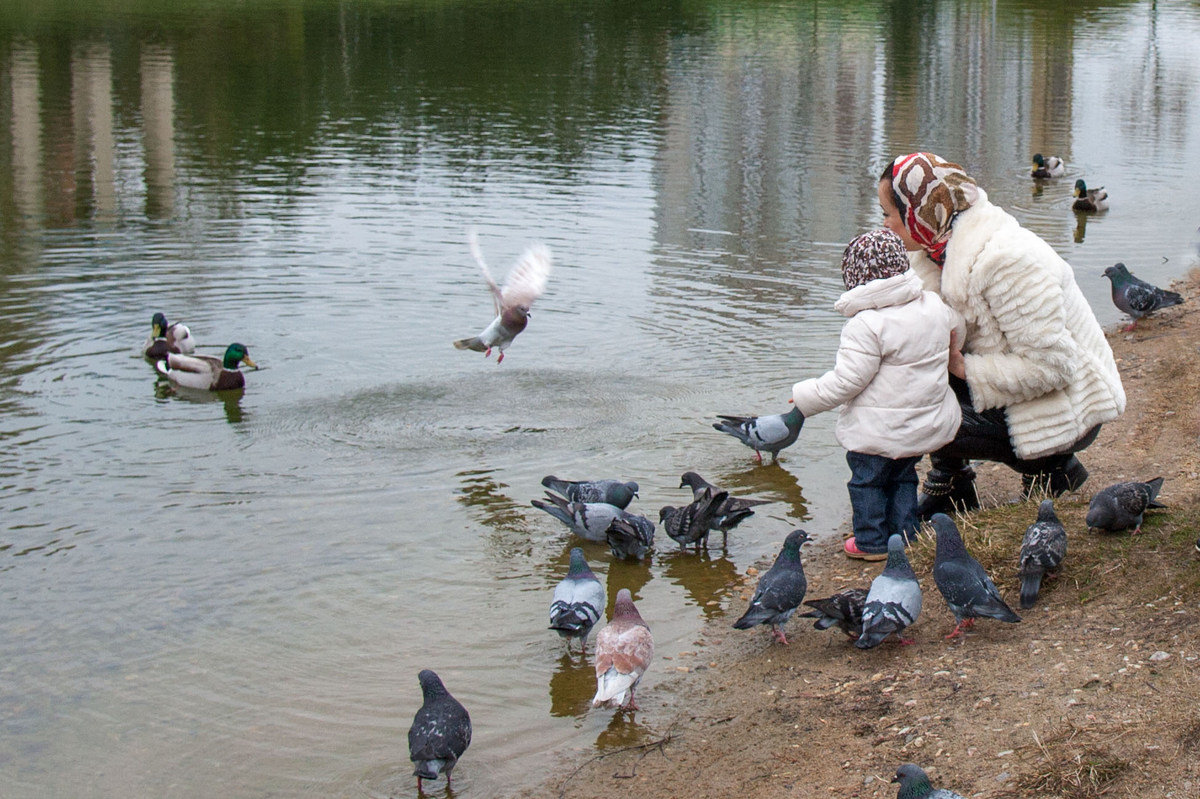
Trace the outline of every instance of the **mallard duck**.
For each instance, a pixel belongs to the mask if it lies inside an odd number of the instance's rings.
[[[1103,187],[1089,189],[1086,185],[1084,180],[1080,179],[1075,182],[1074,193],[1075,200],[1072,206],[1074,210],[1089,212],[1103,211],[1108,208],[1107,193]]]
[[[187,355],[168,353],[165,359],[156,362],[156,369],[173,383],[190,388],[215,391],[242,388],[246,385],[244,375],[238,368],[241,361],[255,369],[259,368],[248,355],[246,347],[238,342],[228,345],[223,359],[207,355]]]
[[[1065,162],[1060,158],[1056,156],[1044,156],[1039,153],[1034,155],[1032,160],[1031,177],[1039,179],[1059,177],[1065,174]]]
[[[184,354],[192,354],[195,349],[195,342],[187,326],[178,322],[169,325],[164,313],[158,312],[152,316],[152,332],[143,345],[143,353],[147,358],[151,358],[157,361],[166,358],[169,353]]]

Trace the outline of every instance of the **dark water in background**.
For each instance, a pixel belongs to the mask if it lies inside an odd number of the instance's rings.
[[[455,779],[459,795],[502,795],[541,780],[560,754],[639,740],[685,698],[654,690],[704,620],[725,613],[736,573],[774,551],[793,526],[832,536],[849,514],[832,413],[812,420],[778,466],[755,467],[750,452],[707,426],[714,413],[782,411],[792,382],[829,367],[843,320],[834,313],[843,243],[879,222],[874,177],[892,155],[924,148],[961,161],[1000,202],[1067,256],[1104,324],[1118,322],[1101,270],[1119,259],[1141,276],[1164,284],[1195,265],[1200,163],[1200,7],[1180,3],[910,3],[192,2],[25,0],[0,8],[0,775],[6,796],[384,796],[413,790],[404,736],[419,699],[416,671],[433,667],[473,713],[476,740]],[[543,475],[637,479],[642,513],[684,500],[677,476],[691,468],[743,495],[774,499],[710,555],[679,554],[666,535],[647,564],[614,563],[602,546],[586,552],[610,588],[631,587],[660,647],[636,722],[587,708],[594,679],[544,627],[550,592],[574,543],[556,521],[529,506]],[[449,346],[487,323],[491,304],[464,242],[473,224],[497,273],[534,237],[552,246],[557,263],[547,291],[502,366]],[[188,322],[206,352],[238,339],[261,365],[242,395],[214,398],[166,393],[136,351],[157,309]],[[1113,210],[1086,220],[1069,209],[1075,177],[1109,189]],[[1026,175],[1033,151],[1065,157],[1069,176],[1038,187]]]

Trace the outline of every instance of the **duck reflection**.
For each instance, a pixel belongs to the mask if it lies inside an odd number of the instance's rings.
[[[739,582],[736,564],[723,555],[715,557],[708,551],[703,550],[698,553],[674,552],[664,555],[662,561],[664,565],[663,575],[673,583],[682,586],[693,603],[700,608],[706,620],[722,615],[723,600],[731,594],[735,585]]]
[[[549,681],[549,691],[551,703],[550,714],[555,717],[571,717],[579,719],[585,716],[590,707],[590,702],[596,691],[596,677],[593,663],[588,659],[585,651],[577,655],[567,652],[562,654]]]
[[[1085,212],[1075,211],[1076,221],[1076,226],[1074,232],[1074,243],[1083,243],[1085,237],[1089,214]]]
[[[245,389],[235,389],[223,391],[205,391],[173,385],[165,378],[160,376],[155,380],[154,391],[156,399],[163,401],[172,399],[199,405],[223,403],[226,421],[236,426],[244,421],[244,412],[240,405]]]

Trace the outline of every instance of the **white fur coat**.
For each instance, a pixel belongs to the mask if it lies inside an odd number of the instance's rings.
[[[1095,425],[1116,419],[1124,410],[1126,399],[1114,358],[1100,325],[1075,281],[1073,269],[1041,238],[1021,226],[1010,214],[989,202],[983,191],[978,202],[958,217],[947,247],[945,265],[941,270],[922,252],[910,253],[910,261],[928,289],[938,291],[944,300],[964,317],[967,332],[963,348],[968,382],[976,410],[1005,407],[1012,444],[1019,458],[1032,459],[1064,451]]]
[[[961,409],[948,384],[949,335],[954,328],[963,337],[962,320],[934,292],[924,291],[919,277],[910,269],[899,276],[873,280],[844,293],[835,304],[835,309],[849,318],[842,331],[834,368],[820,377],[798,382],[793,387],[793,402],[806,417],[842,405],[835,431],[839,443],[848,450],[894,458],[920,455],[938,449],[953,439],[961,423]]]

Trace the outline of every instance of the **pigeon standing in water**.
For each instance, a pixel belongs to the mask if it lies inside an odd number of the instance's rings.
[[[643,516],[618,509],[618,514],[610,524],[606,531],[606,540],[614,557],[620,559],[641,560],[648,554],[653,543],[655,525],[651,520]]]
[[[572,638],[579,638],[582,646],[586,646],[586,638],[603,611],[606,600],[604,588],[599,580],[590,569],[581,548],[576,547],[570,550],[570,563],[568,573],[556,587],[550,609],[550,629],[554,630],[569,643]]]
[[[815,618],[814,629],[823,630],[836,626],[852,639],[856,639],[861,636],[863,624],[863,612],[868,590],[861,588],[847,588],[827,598],[805,600],[803,604],[814,609],[799,615],[803,617]]]
[[[1066,531],[1054,512],[1053,499],[1044,499],[1039,506],[1037,520],[1026,529],[1019,556],[1018,576],[1021,584],[1020,595],[1020,604],[1023,609],[1031,608],[1036,602],[1043,576],[1048,572],[1056,571],[1064,558],[1067,550],[1067,538]]]
[[[582,502],[604,502],[623,509],[628,507],[633,498],[637,497],[639,489],[638,483],[631,481],[624,482],[613,479],[578,481],[569,481],[560,479],[551,474],[542,479],[541,484],[545,487],[565,496],[571,501]]]
[[[594,503],[572,502],[547,490],[545,500],[536,499],[531,501],[531,505],[545,511],[567,525],[575,534],[588,541],[603,542],[607,541],[607,531],[610,525],[622,512],[620,508],[607,503]]]
[[[650,630],[636,609],[629,590],[623,588],[618,591],[612,618],[598,634],[596,644],[595,667],[597,682],[597,691],[592,701],[593,707],[605,704],[624,708],[637,709],[634,693],[637,686],[653,658],[654,644]]]
[[[729,493],[709,487],[701,490],[697,499],[685,507],[666,506],[660,509],[659,519],[670,537],[679,543],[681,550],[694,543],[698,550],[702,545],[707,546],[707,542],[718,508],[728,497]]]
[[[1131,317],[1131,322],[1122,330],[1133,331],[1140,319],[1161,308],[1183,303],[1183,297],[1178,293],[1160,288],[1144,281],[1131,274],[1123,263],[1118,262],[1104,270],[1104,276],[1110,279],[1112,300],[1116,307]]]
[[[552,262],[549,249],[539,243],[527,248],[507,276],[503,288],[497,285],[482,256],[476,236],[472,231],[469,235],[470,247],[493,297],[496,315],[492,322],[477,335],[454,341],[456,349],[469,349],[490,355],[493,348],[499,349],[497,363],[502,362],[505,350],[526,327],[532,303],[544,292]]]
[[[421,671],[418,676],[423,695],[423,705],[416,713],[408,734],[410,758],[414,764],[419,793],[424,779],[437,779],[440,773],[444,773],[449,787],[452,770],[471,742],[472,728],[468,713],[461,703],[451,696],[436,673],[427,669]]]
[[[727,495],[726,499],[717,507],[710,524],[710,530],[721,531],[723,538],[723,545],[726,545],[728,532],[754,513],[753,507],[763,504],[768,504],[769,500],[748,499]],[[689,487],[693,490],[693,499],[698,500],[704,489],[709,488],[715,492],[722,490],[708,482],[694,471],[687,471],[681,477],[680,488]]]
[[[957,625],[946,638],[955,638],[973,626],[976,618],[987,617],[1010,623],[1020,622],[1021,618],[1005,604],[995,585],[981,565],[967,551],[957,527],[948,515],[939,513],[932,516],[931,521],[936,533],[936,551],[933,575],[937,586],[955,617]]]
[[[896,799],[966,799],[962,795],[946,789],[932,787],[928,777],[924,770],[912,763],[908,763],[899,767],[891,783],[900,783]]]
[[[737,629],[747,629],[760,624],[770,624],[773,638],[786,646],[788,642],[782,627],[803,601],[807,585],[800,554],[800,547],[810,539],[805,530],[797,529],[788,535],[771,568],[760,577],[749,607],[743,616],[732,625]]]
[[[797,439],[804,421],[804,415],[794,406],[788,413],[753,417],[718,415],[720,422],[712,423],[715,429],[733,436],[755,451],[757,462],[762,463],[762,451],[770,452],[773,460],[777,459],[778,452],[794,443]]]
[[[1101,529],[1112,533],[1132,528],[1134,534],[1139,534],[1144,512],[1148,509],[1163,508],[1167,507],[1155,501],[1163,482],[1163,478],[1159,477],[1146,482],[1129,481],[1108,486],[1092,497],[1085,520],[1088,528]]]
[[[919,615],[922,605],[922,592],[906,556],[904,538],[898,534],[892,534],[888,541],[888,558],[885,568],[872,582],[865,600],[862,617],[862,633],[856,641],[855,646],[861,649],[868,649],[878,645],[890,634],[896,634],[902,644],[913,643],[899,634],[915,622]]]

